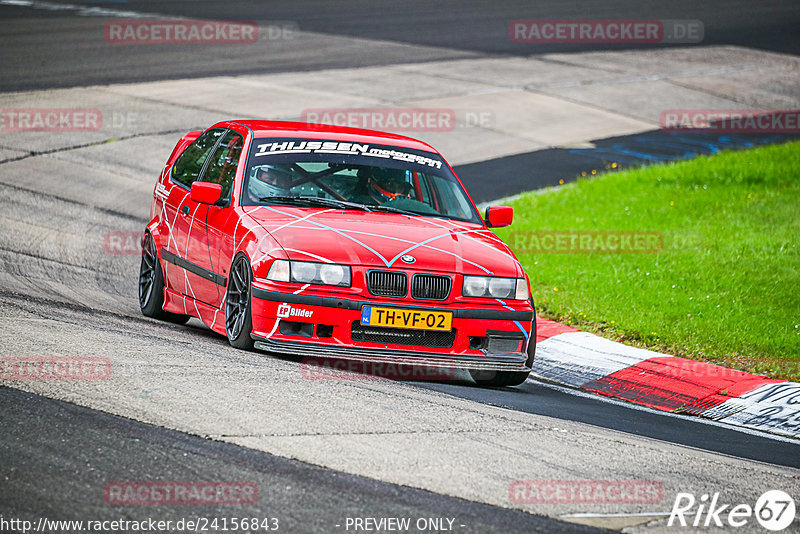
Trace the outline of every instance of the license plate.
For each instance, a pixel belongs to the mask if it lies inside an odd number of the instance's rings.
[[[444,311],[416,310],[389,308],[370,306],[362,306],[361,325],[377,326],[395,328],[450,331],[452,327],[452,312]]]

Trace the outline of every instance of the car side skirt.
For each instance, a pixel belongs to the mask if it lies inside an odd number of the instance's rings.
[[[163,248],[160,251],[161,258],[165,261],[180,267],[194,274],[213,282],[225,288],[227,284],[227,279],[223,276],[191,262]]]

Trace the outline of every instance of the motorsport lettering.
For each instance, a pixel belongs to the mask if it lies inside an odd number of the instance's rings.
[[[368,144],[332,141],[283,141],[258,144],[258,151],[253,155],[258,156],[282,154],[317,153],[355,155],[397,160],[424,165],[439,169],[443,166],[441,161],[427,157],[395,150],[372,147]]]

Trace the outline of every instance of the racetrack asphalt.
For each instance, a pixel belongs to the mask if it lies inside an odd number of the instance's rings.
[[[0,510],[4,519],[17,518],[37,522],[42,516],[50,520],[105,521],[123,519],[141,522],[153,517],[160,521],[202,518],[277,518],[280,532],[346,532],[347,518],[370,518],[452,519],[453,531],[471,533],[529,532],[533,533],[600,532],[604,531],[506,508],[482,504],[348,474],[154,426],[0,386],[0,427],[4,436],[0,443],[0,468],[5,476],[0,488]],[[247,482],[256,484],[259,498],[253,503],[238,505],[196,505],[178,506],[159,503],[134,506],[108,504],[103,491],[106,484],[148,480],[170,481]]]
[[[447,0],[433,4],[420,0],[379,4],[366,0],[342,3],[311,0],[265,3],[255,0],[221,2],[204,0],[191,2],[143,0],[120,2],[71,1],[67,2],[32,2],[37,9],[9,0],[0,3],[0,64],[4,65],[0,91],[18,90],[210,76],[312,70],[491,56],[524,56],[547,53],[659,48],[650,44],[523,44],[510,41],[508,31],[510,21],[518,19],[694,19],[704,24],[703,45],[734,45],[795,54],[800,53],[796,32],[800,17],[800,4],[779,0],[750,1],[734,0],[655,2],[616,0],[594,3],[583,2],[507,0],[491,2]],[[104,46],[103,24],[127,11],[156,14],[149,18],[184,17],[197,19],[255,21],[260,24],[287,24],[304,33],[291,40],[267,40],[254,45]],[[56,9],[62,3],[74,7]]]
[[[571,148],[550,148],[457,166],[455,170],[476,203],[485,203],[513,196],[521,192],[555,186],[577,180],[580,176],[589,176],[652,164],[664,163],[717,153],[723,150],[745,149],[764,144],[780,143],[799,138],[800,134],[781,134],[759,133],[742,134],[678,133],[654,130],[646,132],[593,140],[591,147]],[[487,180],[486,176],[502,176],[503,180]]]
[[[92,384],[2,381],[15,389],[0,388],[3,470],[13,473],[15,484],[2,484],[0,511],[68,518],[79,502],[77,519],[90,519],[90,512],[110,513],[98,495],[111,476],[141,479],[250,477],[271,488],[260,514],[280,508],[296,531],[324,530],[346,510],[357,514],[464,515],[466,525],[505,525],[509,529],[562,528],[551,519],[578,512],[638,514],[669,511],[676,492],[721,492],[728,502],[753,502],[763,491],[777,487],[798,495],[797,443],[629,407],[529,381],[519,388],[477,390],[468,384],[433,384],[373,381],[320,383],[302,379],[297,360],[238,352],[194,321],[183,328],[141,318],[135,296],[138,257],[110,249],[104,240],[111,231],[138,234],[146,220],[155,176],[180,132],[230,116],[224,90],[215,109],[191,103],[180,109],[158,100],[158,87],[113,88],[139,94],[134,109],[145,120],[117,141],[116,131],[87,135],[3,135],[0,150],[0,220],[5,230],[0,237],[0,343],[6,356],[109,356],[115,371],[110,380]],[[106,8],[180,14],[194,17],[300,21],[300,39],[251,47],[134,47],[112,53],[102,42],[102,23],[118,16],[92,17],[0,2],[1,31],[2,91],[146,80],[193,79],[211,75],[278,72],[388,65],[418,61],[439,70],[439,61],[522,55],[540,51],[496,39],[507,30],[507,18],[592,14],[570,3],[559,13],[551,6],[537,14],[509,3],[485,7],[477,2],[454,8],[401,4],[377,14],[358,1],[341,10],[324,2],[277,5],[264,15],[249,1],[232,18],[222,12],[234,3],[96,3]],[[796,53],[797,6],[785,2],[685,5],[682,12],[631,2],[612,2],[594,15],[705,18],[709,44],[733,44]],[[656,505],[521,505],[508,501],[509,483],[527,479],[656,480],[664,484],[665,499]],[[498,156],[490,168],[477,160],[458,168],[463,174],[509,172],[542,163],[546,151],[593,150],[579,145],[520,151],[516,168]],[[50,93],[4,94],[3,107],[49,105]],[[664,522],[630,516],[631,532],[666,532]],[[68,102],[112,93],[109,88],[88,94],[78,87],[53,101]],[[530,185],[530,175],[500,194],[480,189],[479,198],[490,200]],[[601,148],[636,142],[636,137],[611,138],[593,143]],[[127,514],[179,515],[186,512],[151,508]],[[562,159],[546,179],[573,172]],[[617,519],[598,517],[595,525],[621,528]],[[596,152],[585,163],[603,162],[606,155]],[[793,98],[796,85],[781,86]],[[69,496],[50,487],[75,489]],[[632,112],[631,123],[647,118]],[[459,88],[470,84],[445,79]]]

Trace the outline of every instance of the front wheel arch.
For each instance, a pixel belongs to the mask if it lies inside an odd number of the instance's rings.
[[[226,335],[230,344],[234,347],[244,350],[252,350],[254,346],[254,341],[251,336],[252,328],[252,289],[253,271],[248,257],[245,253],[241,252],[234,256],[229,272],[225,298],[224,313]]]
[[[531,373],[527,371],[470,371],[471,376],[477,385],[485,387],[498,387],[517,386],[523,384]],[[536,315],[534,303],[531,296],[530,302],[533,312],[532,325],[528,340],[526,366],[531,369],[535,359],[536,339]]]

